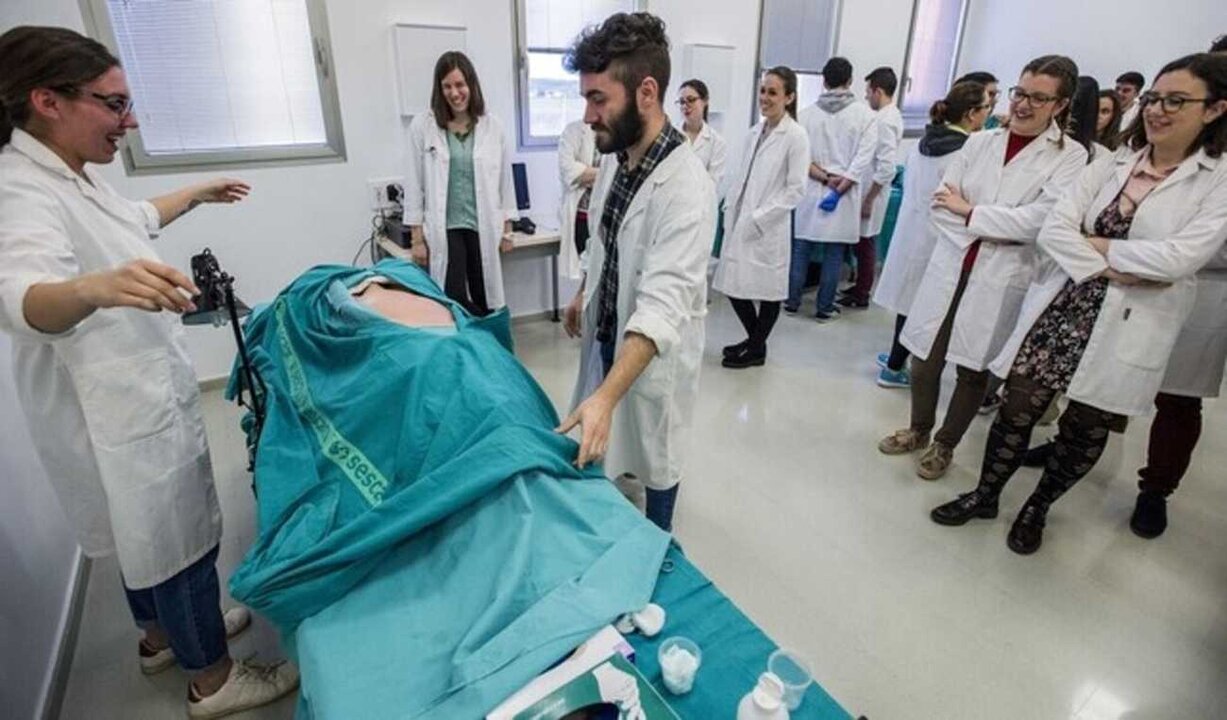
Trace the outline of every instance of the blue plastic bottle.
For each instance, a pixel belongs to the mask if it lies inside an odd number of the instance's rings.
[[[836,189],[830,189],[819,204],[819,209],[829,213],[835,210],[842,196]]]

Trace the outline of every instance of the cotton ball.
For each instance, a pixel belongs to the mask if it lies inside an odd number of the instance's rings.
[[[689,651],[679,646],[674,646],[667,649],[660,657],[660,662],[663,680],[666,687],[672,694],[683,694],[689,692],[692,688],[699,664],[699,659]]]

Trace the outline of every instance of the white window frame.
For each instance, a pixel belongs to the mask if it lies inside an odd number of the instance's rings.
[[[529,47],[527,40],[527,12],[524,0],[512,0],[514,20],[516,30],[513,49],[516,72],[517,137],[518,149],[524,150],[557,148],[559,135],[529,135],[530,126],[529,71],[528,52],[556,52],[562,55],[569,48],[541,47]],[[638,11],[646,10],[646,0],[634,0],[633,10]]]
[[[757,71],[753,79],[752,93],[750,107],[750,125],[754,126],[760,119],[758,100],[759,83],[762,76],[771,66],[765,65],[763,36],[764,30],[764,16],[766,12],[766,0],[759,0],[759,25],[756,40],[756,49],[755,58]],[[837,0],[834,7],[834,16],[830,25],[830,57],[838,56],[838,52],[844,5],[844,0]],[[789,66],[798,76],[811,76],[821,79],[822,73],[822,67],[811,68],[795,67]],[[803,107],[798,96],[798,112]]]
[[[911,87],[910,64],[912,59],[920,5],[919,0],[913,0],[912,16],[910,22],[905,56],[900,79],[897,105],[902,113],[905,104],[906,96]],[[958,25],[954,42],[954,53],[951,59],[946,85],[948,88],[955,79],[961,57],[964,35],[969,8],[970,0],[957,0],[960,4]],[[904,126],[904,137],[919,137],[923,135],[924,126],[928,123],[928,115],[910,115],[903,112]]]
[[[138,129],[127,132],[123,154],[124,163],[129,175],[174,173],[210,169],[295,165],[345,161],[346,155],[326,11],[323,0],[303,0],[306,4],[325,128],[326,141],[322,144],[265,146],[211,151],[192,151],[150,154],[145,148]],[[79,0],[87,34],[103,43],[116,57],[120,57],[116,35],[104,0]]]

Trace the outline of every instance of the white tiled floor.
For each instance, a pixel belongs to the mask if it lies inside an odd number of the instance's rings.
[[[820,682],[850,710],[876,720],[1185,720],[1227,717],[1227,489],[1222,468],[1227,467],[1227,403],[1208,404],[1204,437],[1184,486],[1170,504],[1171,528],[1157,541],[1138,540],[1126,527],[1150,421],[1136,420],[1123,440],[1116,435],[1099,467],[1052,510],[1043,548],[1035,557],[1017,557],[1004,546],[1010,521],[1037,478],[1037,470],[1023,470],[1006,491],[1001,519],[955,529],[929,522],[929,508],[972,486],[989,420],[980,418],[956,454],[957,467],[942,481],[928,484],[914,476],[908,458],[885,458],[874,448],[879,437],[907,423],[907,392],[875,387],[873,358],[888,342],[891,319],[876,310],[848,314],[837,324],[821,326],[803,317],[781,317],[765,368],[731,372],[718,367],[720,345],[739,339],[735,318],[718,298],[708,325],[708,349],[696,422],[693,473],[682,489],[675,531],[693,559],[776,640],[809,656]],[[97,563],[62,718],[181,718],[184,683],[176,670],[149,681],[135,669],[135,642],[111,562]],[[214,393],[205,400],[227,528],[220,567],[226,578],[252,537],[252,505],[235,412]],[[539,322],[517,326],[518,353],[560,407],[569,399],[578,350],[557,325]],[[276,639],[263,625],[236,644],[236,654],[276,655]],[[245,718],[289,718],[293,703],[285,702]]]

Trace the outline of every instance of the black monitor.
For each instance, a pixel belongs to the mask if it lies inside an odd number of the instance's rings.
[[[526,167],[525,163],[518,162],[512,164],[512,169],[513,179],[517,208],[522,211],[529,209],[530,203]]]

